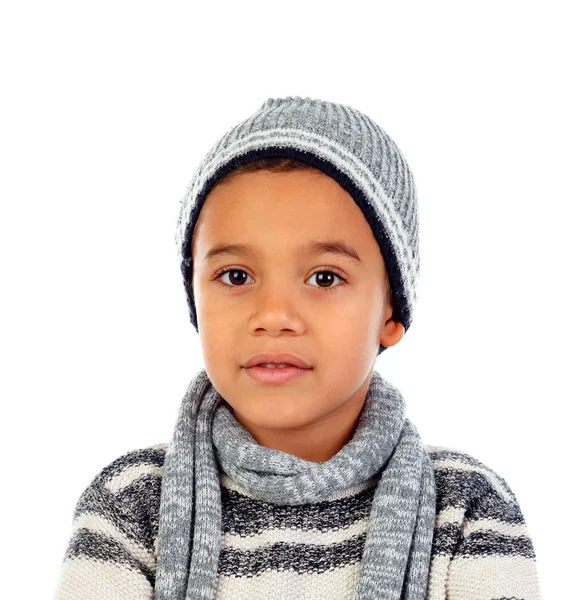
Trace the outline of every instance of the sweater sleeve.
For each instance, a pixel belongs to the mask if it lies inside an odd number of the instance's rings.
[[[449,566],[446,600],[541,600],[541,595],[533,543],[516,496],[503,478],[482,463],[473,459],[475,466],[471,477],[467,479],[471,499],[466,509],[460,530],[460,535]]]
[[[153,600],[156,562],[154,539],[157,532],[153,530],[147,500],[152,496],[147,473],[153,467],[144,466],[143,451],[132,451],[110,464],[98,474],[83,492],[76,504],[70,537],[60,569],[54,600]]]

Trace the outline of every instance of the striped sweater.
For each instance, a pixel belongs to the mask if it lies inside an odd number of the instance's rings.
[[[215,599],[220,600],[245,599],[280,600],[300,598],[308,600],[343,600],[353,597],[368,524],[371,505],[379,476],[335,494],[317,503],[297,506],[276,506],[256,499],[221,471],[222,509],[222,538]],[[436,485],[436,517],[426,600],[537,600],[541,598],[533,544],[516,497],[504,479],[469,454],[450,448],[424,445],[433,463]],[[167,443],[127,452],[103,468],[82,493],[75,507],[71,534],[61,566],[55,600],[152,600],[154,595],[161,479]]]

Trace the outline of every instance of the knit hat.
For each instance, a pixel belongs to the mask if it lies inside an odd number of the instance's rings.
[[[272,157],[293,158],[315,167],[334,179],[349,193],[365,216],[381,250],[392,291],[394,306],[393,319],[402,323],[406,332],[411,324],[417,296],[417,285],[419,273],[418,214],[415,183],[407,162],[394,142],[379,125],[366,115],[349,106],[329,101],[296,96],[269,98],[253,114],[230,129],[217,141],[201,160],[182,199],[175,237],[191,321],[198,333],[198,325],[191,281],[193,268],[191,246],[193,232],[204,201],[212,187],[223,177],[238,166],[261,158]],[[380,345],[378,355],[387,348]]]

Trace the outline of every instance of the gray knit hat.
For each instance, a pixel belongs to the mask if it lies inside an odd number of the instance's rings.
[[[307,97],[290,96],[283,98],[268,98],[256,112],[234,126],[219,139],[201,160],[182,199],[175,240],[177,245],[191,321],[198,333],[197,317],[191,284],[192,270],[191,244],[193,231],[205,198],[211,189],[220,179],[239,165],[262,158],[271,157],[293,158],[316,167],[334,179],[350,194],[365,216],[378,243],[385,262],[395,307],[393,318],[403,324],[406,332],[410,326],[417,297],[417,284],[419,275],[418,214],[415,183],[407,162],[394,142],[377,123],[363,113],[346,105]],[[380,345],[378,355],[387,348]]]

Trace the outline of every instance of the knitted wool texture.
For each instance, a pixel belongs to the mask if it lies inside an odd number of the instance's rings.
[[[223,535],[216,600],[295,600],[299,598],[326,600],[353,600],[373,500],[379,476],[331,495],[318,503],[289,506],[264,503],[221,471],[221,507],[223,522]],[[540,600],[541,594],[532,539],[517,499],[507,482],[499,473],[470,454],[451,447],[425,445],[435,473],[437,510],[426,600],[496,600],[505,599]],[[153,600],[158,544],[161,487],[168,442],[128,451],[105,465],[87,485],[77,502],[69,540],[59,575],[54,600],[122,600]]]
[[[402,323],[406,333],[412,321],[416,301],[420,262],[418,232],[418,213],[415,183],[407,162],[395,143],[379,125],[360,111],[342,104],[316,99],[289,96],[284,98],[269,98],[250,116],[233,127],[220,138],[201,160],[182,200],[175,237],[191,321],[198,333],[197,314],[191,285],[192,269],[191,241],[196,222],[205,199],[210,190],[220,179],[237,166],[260,158],[271,157],[295,158],[319,169],[337,181],[352,197],[365,216],[379,245],[392,289],[394,308],[393,319]],[[379,345],[378,356],[387,348]]]
[[[372,503],[370,518],[354,600],[392,599],[423,600],[426,596],[436,509],[435,479],[431,462],[415,427],[405,416],[405,402],[400,392],[374,370],[353,437],[339,452],[323,463],[311,462],[282,451],[259,445],[245,428],[237,422],[230,408],[211,383],[203,369],[191,383],[184,397],[164,463],[159,514],[158,558],[156,571],[155,600],[210,600],[215,596],[221,541],[221,497],[219,469],[263,501],[279,505],[296,505],[316,502],[335,492],[366,481],[377,474],[381,475]]]

